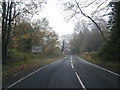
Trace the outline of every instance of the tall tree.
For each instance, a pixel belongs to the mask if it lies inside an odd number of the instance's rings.
[[[101,3],[101,0],[90,0],[92,1],[88,4],[89,1],[88,0],[84,1],[86,3],[81,2],[81,0],[74,0],[72,1],[68,1],[64,4],[65,8],[65,11],[69,11],[70,13],[70,10],[72,14],[67,17],[71,16],[70,17],[70,19],[74,17],[78,14],[81,14],[86,17],[91,21],[93,21],[91,22],[95,24],[95,26],[99,29],[97,29],[100,33],[103,38],[103,41],[104,39],[107,43],[107,40],[104,35],[100,27],[96,21],[95,22],[94,17],[98,17],[100,16],[95,16],[95,14],[101,12],[99,11],[103,11],[103,12],[108,10],[106,10],[108,6],[109,5],[104,5],[104,8],[102,5],[110,1],[108,0],[103,0]],[[97,9],[93,11],[91,11],[95,13],[86,14],[82,8],[85,8],[91,6],[89,5],[94,5],[98,7],[94,7]],[[98,3],[97,4],[97,5],[94,4]],[[102,6],[101,8],[99,7]],[[87,2],[87,6],[86,4]],[[85,6],[82,6],[83,5]]]
[[[70,41],[70,47],[72,52],[75,53],[79,53],[77,54],[84,52],[88,52],[97,51],[99,48],[100,50],[100,48],[104,42],[103,41],[100,34],[98,34],[100,33],[96,31],[96,27],[95,26],[90,24],[89,26],[89,22],[87,23],[88,22],[83,20],[82,22],[79,21],[75,24],[74,31],[73,35]],[[101,27],[102,30],[103,28],[103,32],[107,30],[104,30],[105,28],[105,26],[100,25]],[[100,24],[104,22],[99,22]]]
[[[6,65],[6,63],[8,52],[8,47],[11,35],[11,33],[14,26],[14,30],[15,28],[15,23],[16,25],[15,19],[19,14],[24,15],[21,17],[25,16],[29,16],[30,14],[33,15],[40,10],[38,8],[42,9],[41,8],[41,5],[43,1],[40,1],[42,2],[36,4],[35,2],[30,3],[22,5],[26,7],[21,8],[23,7],[20,7],[21,5],[21,3],[17,2],[13,2],[13,0],[3,0],[1,5],[2,7],[2,63]],[[39,5],[38,6],[38,7],[35,6]],[[35,10],[32,9],[37,9]]]
[[[99,53],[99,57],[100,55],[103,59],[108,60],[120,61],[119,58],[120,60],[120,54],[119,56],[120,52],[120,2],[111,2],[112,12],[110,17],[109,24],[110,34],[111,34],[109,39],[108,42],[109,43],[106,43],[100,51]]]
[[[2,42],[3,40],[2,45],[2,55],[3,59],[2,57],[3,63],[4,64],[6,64],[7,54],[9,40],[11,32],[11,28],[12,30],[11,26],[12,18],[12,14],[13,2],[7,2],[9,3],[5,2],[2,2],[2,11],[3,9],[2,15],[3,19],[2,17]]]

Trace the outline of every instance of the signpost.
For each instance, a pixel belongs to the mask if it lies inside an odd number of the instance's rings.
[[[32,53],[42,53],[43,51],[41,46],[32,46]]]

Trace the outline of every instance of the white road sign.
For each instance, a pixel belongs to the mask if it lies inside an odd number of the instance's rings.
[[[32,53],[42,53],[42,47],[40,46],[32,46]]]

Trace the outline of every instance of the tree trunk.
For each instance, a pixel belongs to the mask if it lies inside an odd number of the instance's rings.
[[[2,38],[2,62],[5,66],[6,65],[7,55],[8,57],[7,53],[8,55],[8,45],[10,37],[11,31],[12,27],[11,29],[12,14],[12,8],[13,2],[9,3],[11,2],[8,2],[7,11],[6,10],[6,2],[3,2],[3,6],[1,7],[3,7],[3,11],[2,16],[3,17],[2,22],[2,35],[3,33]],[[8,18],[9,16],[9,20]]]
[[[64,40],[63,39],[62,47],[61,51],[64,52],[65,44]]]
[[[7,25],[5,25],[6,11],[6,2],[2,2],[2,10],[3,8],[2,17],[2,63],[6,65],[6,61],[5,56],[6,58],[5,54],[6,56],[4,49],[5,51],[5,33],[6,29],[5,26]]]

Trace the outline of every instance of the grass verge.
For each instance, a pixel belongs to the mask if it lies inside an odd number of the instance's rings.
[[[7,63],[9,64],[5,66],[3,64],[2,69],[2,78],[3,82],[10,78],[12,78],[16,77],[21,74],[24,74],[25,72],[37,70],[35,69],[42,67],[55,61],[58,60],[64,56],[60,56],[62,57],[52,58],[32,58],[28,60],[25,60],[14,62]]]
[[[95,64],[99,66],[107,69],[117,73],[120,74],[120,63],[116,62],[108,61],[101,60],[101,59],[95,56],[95,52],[86,52],[88,53],[83,53],[79,55],[80,57],[89,62]]]

